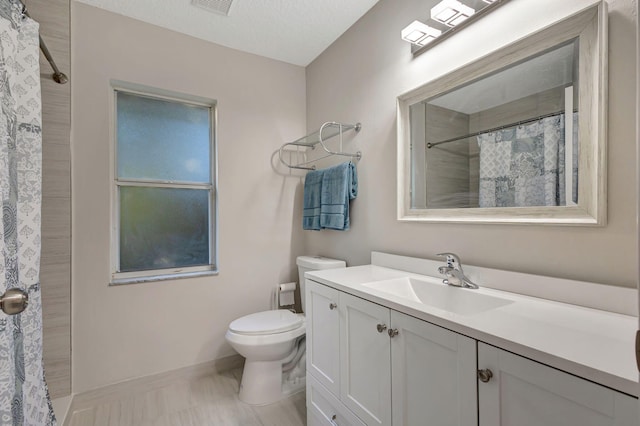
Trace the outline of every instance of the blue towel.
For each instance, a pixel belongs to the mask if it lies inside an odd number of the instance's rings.
[[[320,209],[320,227],[324,228],[340,230],[348,230],[350,225],[349,212],[349,201],[357,196],[358,183],[355,167],[352,162],[347,162],[327,169],[325,169],[322,177]]]
[[[309,171],[305,178],[303,204],[303,230],[320,230],[320,220],[321,194],[324,171],[325,170]]]

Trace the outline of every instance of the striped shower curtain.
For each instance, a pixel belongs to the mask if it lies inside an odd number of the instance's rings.
[[[0,224],[0,294],[11,288],[20,288],[29,294],[29,306],[21,313],[10,317],[0,311],[0,425],[50,426],[56,424],[44,376],[42,356],[42,317],[39,275],[41,240],[41,96],[40,92],[38,24],[22,14],[22,4],[13,0],[0,0],[0,201],[2,205],[2,220]]]

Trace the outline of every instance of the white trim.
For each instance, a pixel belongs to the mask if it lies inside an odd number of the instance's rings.
[[[219,273],[215,266],[199,266],[193,267],[164,270],[153,270],[153,275],[148,274],[149,271],[143,271],[124,273],[113,273],[109,286],[113,286],[133,284],[189,278],[203,277],[208,276],[215,276]]]
[[[111,80],[111,89],[116,91],[118,90],[139,95],[145,97],[153,98],[157,99],[158,98],[170,101],[195,105],[196,106],[209,107],[213,108],[217,106],[217,101],[212,99],[163,89],[145,85],[117,80]]]
[[[572,85],[565,88],[565,135],[564,139],[565,155],[564,167],[565,179],[565,205],[569,206],[577,204],[573,201],[573,128],[574,121],[573,118],[573,98],[574,94]]]
[[[176,188],[194,189],[205,190],[211,190],[214,186],[209,183],[196,183],[177,181],[151,181],[140,179],[115,179],[115,184],[119,186],[140,187]]]
[[[112,80],[109,87],[110,93],[109,99],[110,105],[110,174],[111,196],[110,205],[111,211],[110,242],[111,248],[110,264],[111,278],[108,285],[117,285],[214,275],[218,275],[218,234],[217,230],[218,222],[218,204],[217,183],[218,179],[217,162],[217,101],[210,99],[117,80]],[[154,181],[142,179],[128,179],[118,178],[117,163],[117,92],[128,93],[151,99],[158,99],[178,103],[184,105],[209,109],[210,147],[210,182]],[[119,272],[119,188],[132,186],[145,187],[208,190],[209,208],[208,226],[209,230],[209,265],[127,272]]]

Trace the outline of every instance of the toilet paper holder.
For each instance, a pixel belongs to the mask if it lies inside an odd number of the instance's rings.
[[[297,282],[291,282],[289,283],[285,283],[279,284],[276,288],[274,292],[274,297],[273,304],[274,309],[278,309],[282,308],[289,309],[295,312],[293,308],[295,304],[295,291],[297,287]]]

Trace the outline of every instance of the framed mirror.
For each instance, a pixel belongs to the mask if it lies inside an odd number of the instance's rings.
[[[398,219],[404,221],[539,224],[604,225],[606,221],[606,172],[607,32],[606,2],[595,5],[433,81],[398,97]]]

